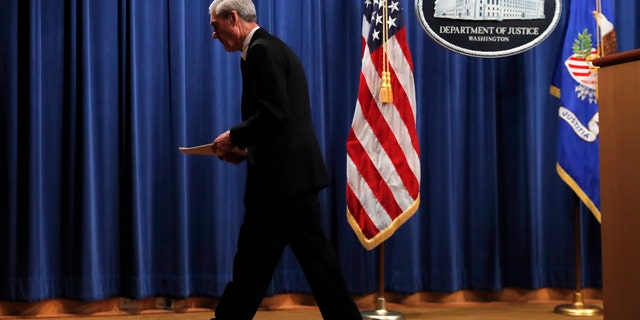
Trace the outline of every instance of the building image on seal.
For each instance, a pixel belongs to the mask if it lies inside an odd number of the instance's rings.
[[[544,19],[544,4],[545,0],[436,0],[434,18],[443,18],[465,20],[495,20],[499,21],[506,20],[523,20]]]

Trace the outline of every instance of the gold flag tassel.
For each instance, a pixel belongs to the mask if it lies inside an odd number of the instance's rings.
[[[391,88],[390,79],[390,72],[388,71],[383,71],[382,74],[382,80],[380,92],[380,96],[381,102],[386,103],[392,103],[393,101],[393,93]]]
[[[383,47],[383,68],[381,80],[380,99],[382,103],[393,103],[393,94],[391,86],[391,79],[389,69],[389,63],[387,51],[387,45],[389,36],[388,33],[388,27],[387,23],[388,19],[388,9],[386,0],[381,0],[382,11],[383,19],[382,35]]]

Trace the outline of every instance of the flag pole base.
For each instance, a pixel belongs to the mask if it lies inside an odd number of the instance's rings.
[[[574,292],[574,302],[571,304],[567,304],[559,305],[555,307],[554,312],[559,314],[571,316],[589,317],[590,316],[599,316],[603,314],[603,310],[599,307],[594,305],[588,305],[584,304],[582,292]]]
[[[387,320],[404,320],[405,318],[403,314],[398,312],[386,310],[386,302],[384,298],[381,297],[377,299],[376,306],[376,310],[371,310],[360,312],[363,319]]]

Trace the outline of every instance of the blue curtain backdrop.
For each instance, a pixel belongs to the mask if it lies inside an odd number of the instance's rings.
[[[110,0],[1,0],[0,7],[0,145],[0,301],[37,301],[54,297],[92,301],[115,296],[137,297],[219,297],[230,276],[235,244],[243,213],[244,167],[226,164],[212,157],[186,156],[178,152],[178,146],[207,143],[239,120],[240,73],[238,53],[228,54],[210,38],[208,0]],[[416,19],[413,1],[404,0],[403,5],[415,70],[422,163],[422,198],[420,210],[386,244],[386,291],[399,293],[448,292],[464,289],[494,291],[509,287],[532,289],[544,287],[575,288],[574,206],[576,199],[555,173],[557,102],[548,92],[565,25],[567,11],[551,36],[534,49],[511,57],[488,59],[468,57],[446,50],[427,37]],[[333,241],[353,294],[377,292],[377,252],[363,250],[345,221],[345,144],[356,100],[360,67],[362,1],[326,0],[320,1],[256,0],[260,24],[289,43],[303,61],[310,84],[314,120],[332,179],[332,186],[321,193],[327,234]],[[596,219],[584,209],[581,215],[583,287],[601,287],[600,229]],[[615,0],[615,21],[620,52],[640,47],[640,5],[635,1]],[[286,251],[268,293],[309,292],[306,281],[292,254]]]

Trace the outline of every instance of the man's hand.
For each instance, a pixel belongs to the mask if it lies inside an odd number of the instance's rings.
[[[212,148],[215,153],[219,154],[218,158],[224,161],[234,164],[238,164],[245,160],[247,156],[247,152],[244,150],[237,149],[230,136],[230,131],[227,131],[219,135],[214,141]]]
[[[230,131],[228,130],[218,136],[213,142],[213,151],[220,154],[225,154],[231,152],[235,146],[230,136]]]
[[[233,164],[238,164],[245,160],[247,157],[247,151],[238,149],[239,148],[235,148],[230,152],[222,155],[218,157],[220,159]]]

